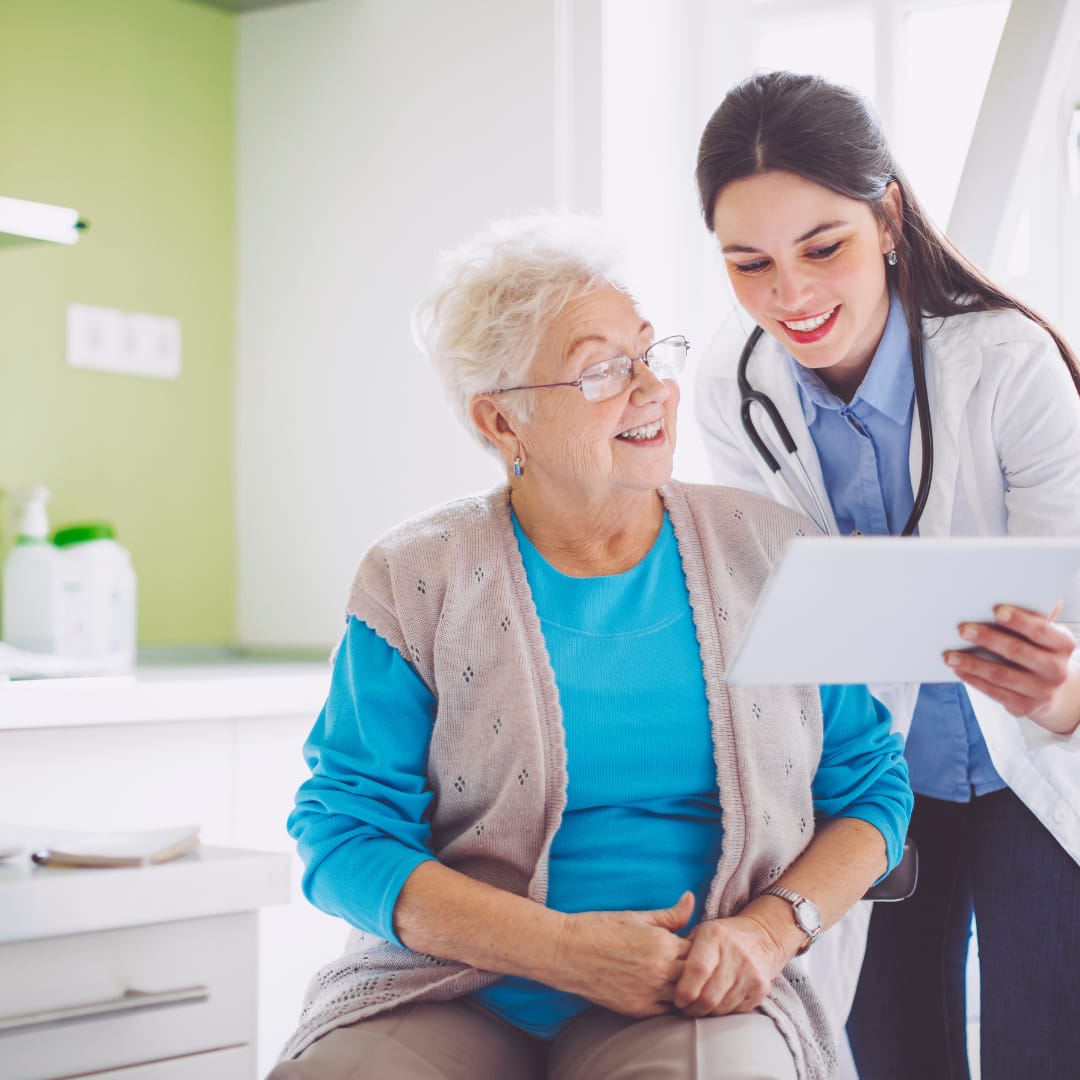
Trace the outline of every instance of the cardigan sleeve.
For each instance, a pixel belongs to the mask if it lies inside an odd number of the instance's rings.
[[[891,720],[888,710],[869,693],[864,685],[837,685],[820,687],[823,718],[823,737],[820,763],[812,785],[815,813],[820,818],[852,817],[862,819],[878,829],[885,840],[889,871],[899,862],[914,802],[909,783],[902,736],[890,731]]]
[[[360,928],[400,945],[392,926],[393,908],[405,880],[420,863],[434,858],[428,814],[433,795],[426,778],[427,755],[435,716],[435,698],[413,668],[378,634],[355,616],[351,616],[336,656],[328,699],[306,742],[303,752],[312,776],[300,786],[287,824],[305,865],[301,888],[313,905]]]

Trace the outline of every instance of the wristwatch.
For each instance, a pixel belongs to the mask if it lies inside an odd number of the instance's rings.
[[[777,885],[773,885],[763,890],[760,895],[773,895],[788,902],[791,906],[796,925],[807,934],[807,939],[796,955],[802,955],[807,951],[820,934],[822,929],[820,911],[812,901],[798,893]]]

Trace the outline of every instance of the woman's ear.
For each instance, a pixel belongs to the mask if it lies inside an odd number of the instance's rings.
[[[515,429],[516,420],[504,409],[499,407],[491,397],[486,395],[476,395],[470,403],[470,417],[480,435],[495,446],[507,461],[512,460],[518,452],[520,441]]]
[[[903,195],[898,182],[894,180],[888,184],[881,201],[888,224],[882,226],[882,254],[886,254],[890,251],[895,249],[902,233],[903,223]]]

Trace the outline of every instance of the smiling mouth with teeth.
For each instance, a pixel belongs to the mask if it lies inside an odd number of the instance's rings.
[[[809,332],[819,328],[828,321],[836,310],[836,307],[824,312],[807,318],[796,320],[780,320],[784,326],[791,330],[798,332]]]
[[[627,440],[649,440],[655,437],[663,427],[663,420],[661,419],[647,425],[625,431],[616,436],[618,439]]]

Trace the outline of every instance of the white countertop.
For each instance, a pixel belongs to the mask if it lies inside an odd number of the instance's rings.
[[[139,663],[132,675],[0,681],[0,731],[24,729],[298,715],[316,716],[328,693],[331,669],[329,662],[227,658],[208,662]]]
[[[20,846],[23,852],[0,862],[0,943],[254,910],[262,906],[289,901],[290,861],[286,854],[204,846],[163,865],[135,868],[92,868],[36,867],[29,853],[72,833],[0,824],[0,846]]]

